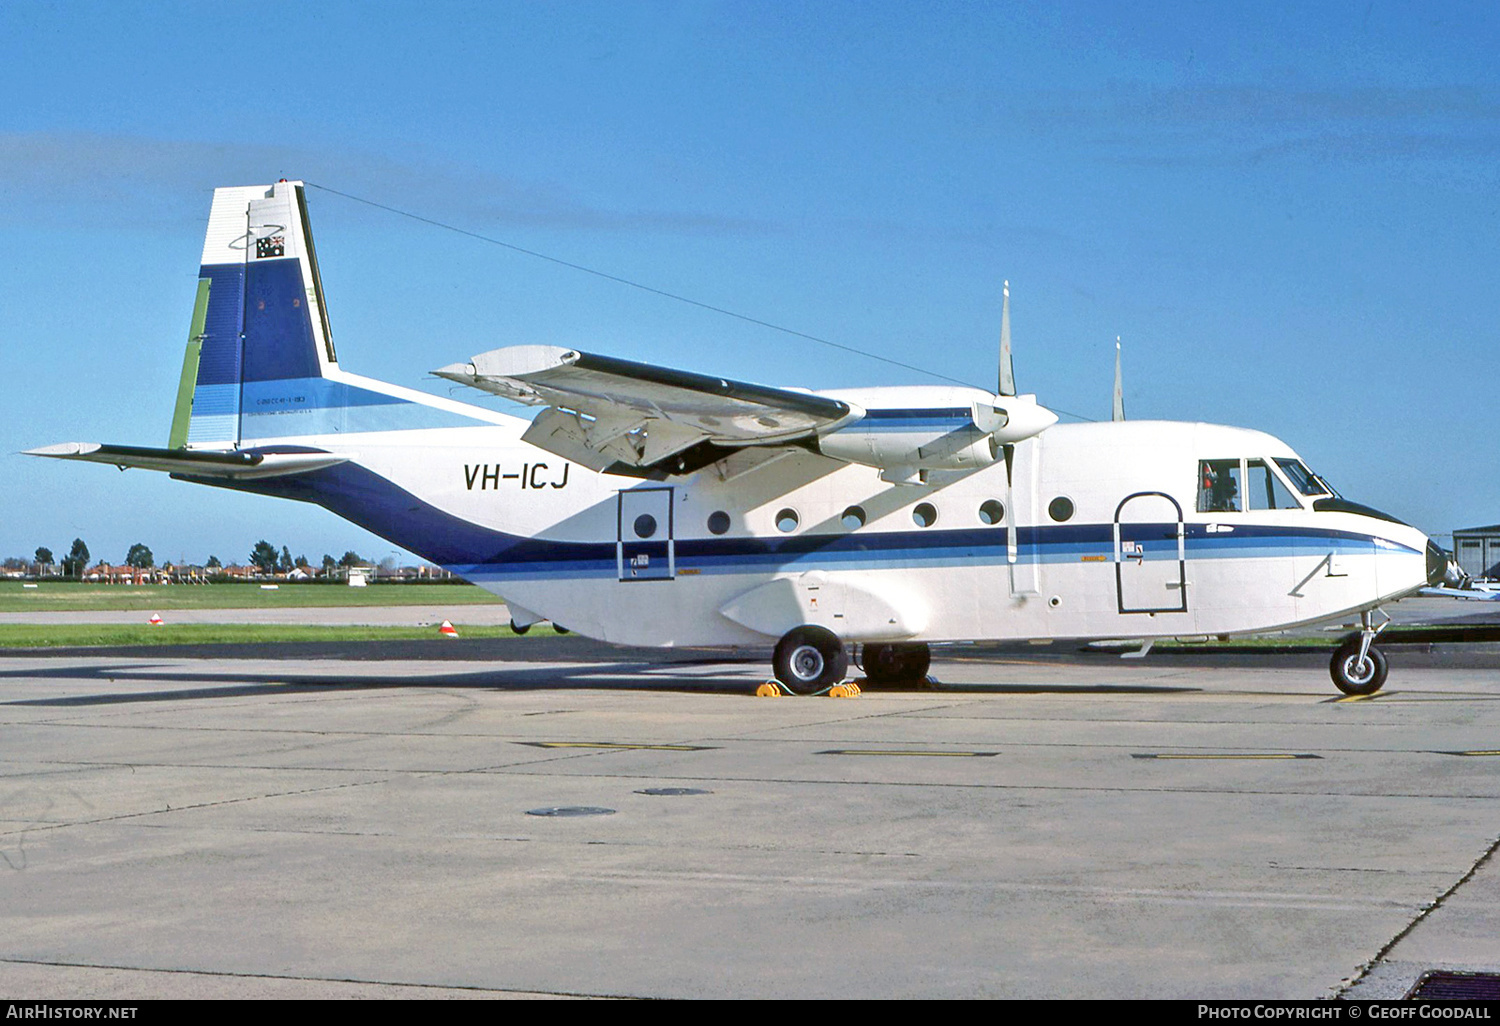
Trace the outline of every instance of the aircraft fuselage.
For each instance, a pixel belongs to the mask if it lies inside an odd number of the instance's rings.
[[[1287,445],[1262,432],[1205,424],[1148,421],[1058,425],[1017,445],[1010,469],[1001,460],[969,471],[934,471],[920,484],[888,484],[875,469],[796,450],[735,476],[735,466],[714,465],[685,478],[651,481],[593,472],[519,441],[526,422],[415,432],[338,439],[357,455],[350,463],[287,480],[245,481],[237,487],[315,501],[541,617],[606,641],[646,645],[764,644],[799,622],[824,626],[847,641],[1165,637],[1262,632],[1344,616],[1411,592],[1428,581],[1427,538],[1415,528],[1363,512],[1316,510],[1275,465],[1299,459]],[[1231,461],[1247,492],[1257,464],[1275,479],[1281,508],[1260,508],[1251,494],[1237,502],[1205,501],[1203,467]],[[326,445],[327,438],[279,440]]]

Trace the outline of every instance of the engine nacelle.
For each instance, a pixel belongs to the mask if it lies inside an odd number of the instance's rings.
[[[891,430],[876,422],[862,421],[818,439],[818,449],[826,456],[883,469],[934,469],[957,470],[978,468],[995,462],[999,457],[999,446],[992,436],[966,421],[946,430],[931,429]]]
[[[921,472],[933,470],[972,470],[995,463],[1002,455],[1003,446],[1036,435],[1056,421],[1057,415],[1037,404],[1034,396],[997,396],[971,390],[967,406],[886,408],[866,406],[860,419],[817,440],[818,450],[827,456],[879,468],[886,480],[899,481],[915,480]]]

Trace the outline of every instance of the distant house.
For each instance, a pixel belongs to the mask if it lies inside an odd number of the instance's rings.
[[[205,583],[207,579],[207,572],[204,567],[192,564],[178,564],[166,563],[158,569],[158,579],[163,583]]]
[[[91,582],[108,584],[141,585],[154,583],[157,578],[157,571],[153,568],[137,568],[126,565],[118,566],[103,561],[85,571],[84,579]]]
[[[1453,534],[1454,546],[1454,556],[1461,569],[1471,577],[1480,578],[1500,579],[1500,524],[1455,530]]]

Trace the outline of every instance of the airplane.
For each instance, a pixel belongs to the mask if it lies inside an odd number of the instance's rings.
[[[544,344],[502,347],[435,370],[436,376],[538,409],[531,420],[344,371],[335,350],[301,181],[215,189],[174,415],[166,448],[76,442],[30,450],[33,455],[163,471],[180,480],[315,503],[503,598],[518,632],[547,619],[604,642],[656,646],[774,646],[773,674],[790,693],[819,694],[846,678],[852,655],[877,685],[925,681],[933,643],[981,640],[1139,640],[1143,656],[1156,639],[1226,637],[1360,617],[1360,628],[1333,653],[1331,679],[1346,694],[1372,694],[1386,682],[1388,663],[1373,643],[1387,621],[1379,607],[1442,580],[1447,558],[1419,529],[1339,495],[1284,442],[1259,431],[1201,423],[1124,420],[1117,365],[1115,416],[1110,422],[1068,423],[1014,386],[1008,286],[1003,299],[998,388],[923,386],[825,390],[764,386]]]

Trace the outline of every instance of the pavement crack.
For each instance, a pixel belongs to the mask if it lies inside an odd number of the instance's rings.
[[[0,964],[8,964],[80,969],[100,969],[118,971],[259,980],[278,980],[314,983],[338,983],[371,986],[411,988],[425,990],[445,990],[500,994],[534,994],[563,997],[635,999],[633,995],[602,994],[551,989],[491,987],[449,983],[432,983],[369,979],[353,977],[282,974],[208,969],[174,968],[7,957],[0,957]]]
[[[1408,936],[1472,878],[1500,849],[1500,837],[1497,837],[1461,877],[1434,900],[1426,905],[1408,924],[1385,944],[1370,960],[1360,967],[1354,976],[1343,983],[1334,994],[1334,998],[1342,998],[1370,974],[1401,941]]]
[[[194,803],[172,807],[169,803],[165,807],[96,818],[46,824],[30,824],[18,831],[0,831],[0,837],[36,832],[107,823],[180,812],[226,806],[272,798],[290,797],[364,786],[387,783],[389,778],[376,780],[358,781],[318,787],[251,795],[212,801]]]

